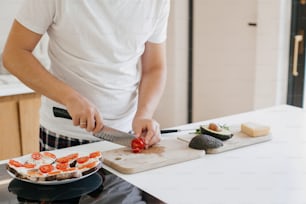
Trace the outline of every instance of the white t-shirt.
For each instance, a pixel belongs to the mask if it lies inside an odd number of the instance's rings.
[[[131,130],[131,122],[136,110],[137,102],[137,92],[140,76],[140,71],[137,66],[140,57],[144,51],[144,44],[148,41],[154,43],[161,43],[166,40],[167,24],[170,4],[168,0],[25,0],[23,5],[16,17],[17,21],[27,28],[36,33],[43,34],[47,32],[49,36],[49,44],[48,53],[51,61],[50,72],[58,78],[70,85],[97,106],[102,114],[105,124],[126,131]],[[75,127],[70,120],[53,117],[52,107],[65,107],[43,96],[40,114],[41,125],[52,131],[66,136],[83,139],[95,139],[89,133],[79,127]]]

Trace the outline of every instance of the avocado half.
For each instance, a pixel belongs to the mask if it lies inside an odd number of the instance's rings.
[[[219,128],[219,131],[215,131],[208,128],[208,125],[202,125],[201,124],[200,129],[201,134],[206,134],[216,138],[222,140],[222,141],[227,140],[233,137],[233,133],[232,132],[228,130],[223,128]]]

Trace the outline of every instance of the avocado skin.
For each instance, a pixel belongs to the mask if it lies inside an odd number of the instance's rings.
[[[233,137],[233,133],[225,134],[219,134],[208,130],[208,128],[203,128],[205,127],[201,126],[200,129],[201,134],[206,134],[221,140],[224,141],[229,139]]]
[[[211,149],[216,148],[223,146],[223,142],[220,140],[214,137],[208,135],[202,134],[198,135],[195,135],[197,136],[193,137],[189,144],[189,147],[194,149],[203,150]]]

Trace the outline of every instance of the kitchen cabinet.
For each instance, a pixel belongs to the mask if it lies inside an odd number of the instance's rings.
[[[0,159],[6,159],[30,153],[35,151],[39,151],[39,115],[40,99],[40,95],[36,93],[24,93],[26,94],[21,94],[5,96],[0,96]]]
[[[194,21],[194,27],[193,38],[194,42],[193,53],[193,102],[192,121],[199,121],[252,110],[254,105],[254,91],[256,64],[257,4],[257,0],[237,0],[233,1],[223,0],[219,1],[197,0],[194,3],[194,11],[193,15]]]

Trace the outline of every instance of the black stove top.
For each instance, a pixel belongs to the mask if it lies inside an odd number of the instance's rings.
[[[23,203],[72,203],[78,203],[82,196],[94,196],[102,192],[103,188],[102,176],[98,172],[86,178],[73,182],[65,184],[57,185],[40,185],[26,182],[11,178],[9,174],[6,171],[6,165],[2,164],[0,167],[0,204],[10,203],[14,204]]]
[[[104,175],[108,176],[117,177],[111,174],[102,168],[98,172],[80,180],[69,183],[57,185],[40,185],[26,182],[12,178],[6,171],[6,164],[2,164],[0,167],[0,204],[54,204],[52,203],[61,204],[81,204],[100,203],[104,201],[100,200],[98,203],[99,198],[106,196],[104,200],[106,200],[110,203],[120,203],[119,199],[127,197],[127,199],[134,198],[139,199],[137,193],[131,189],[132,185],[125,182],[124,186],[117,178],[113,180],[113,183],[107,182],[112,180],[107,179],[103,182]],[[142,198],[147,203],[164,203],[151,195],[143,191]],[[106,186],[105,192],[103,195],[103,183]],[[109,190],[111,186],[112,188],[111,193]],[[108,199],[112,196],[112,200]],[[128,188],[132,190],[127,190]]]

